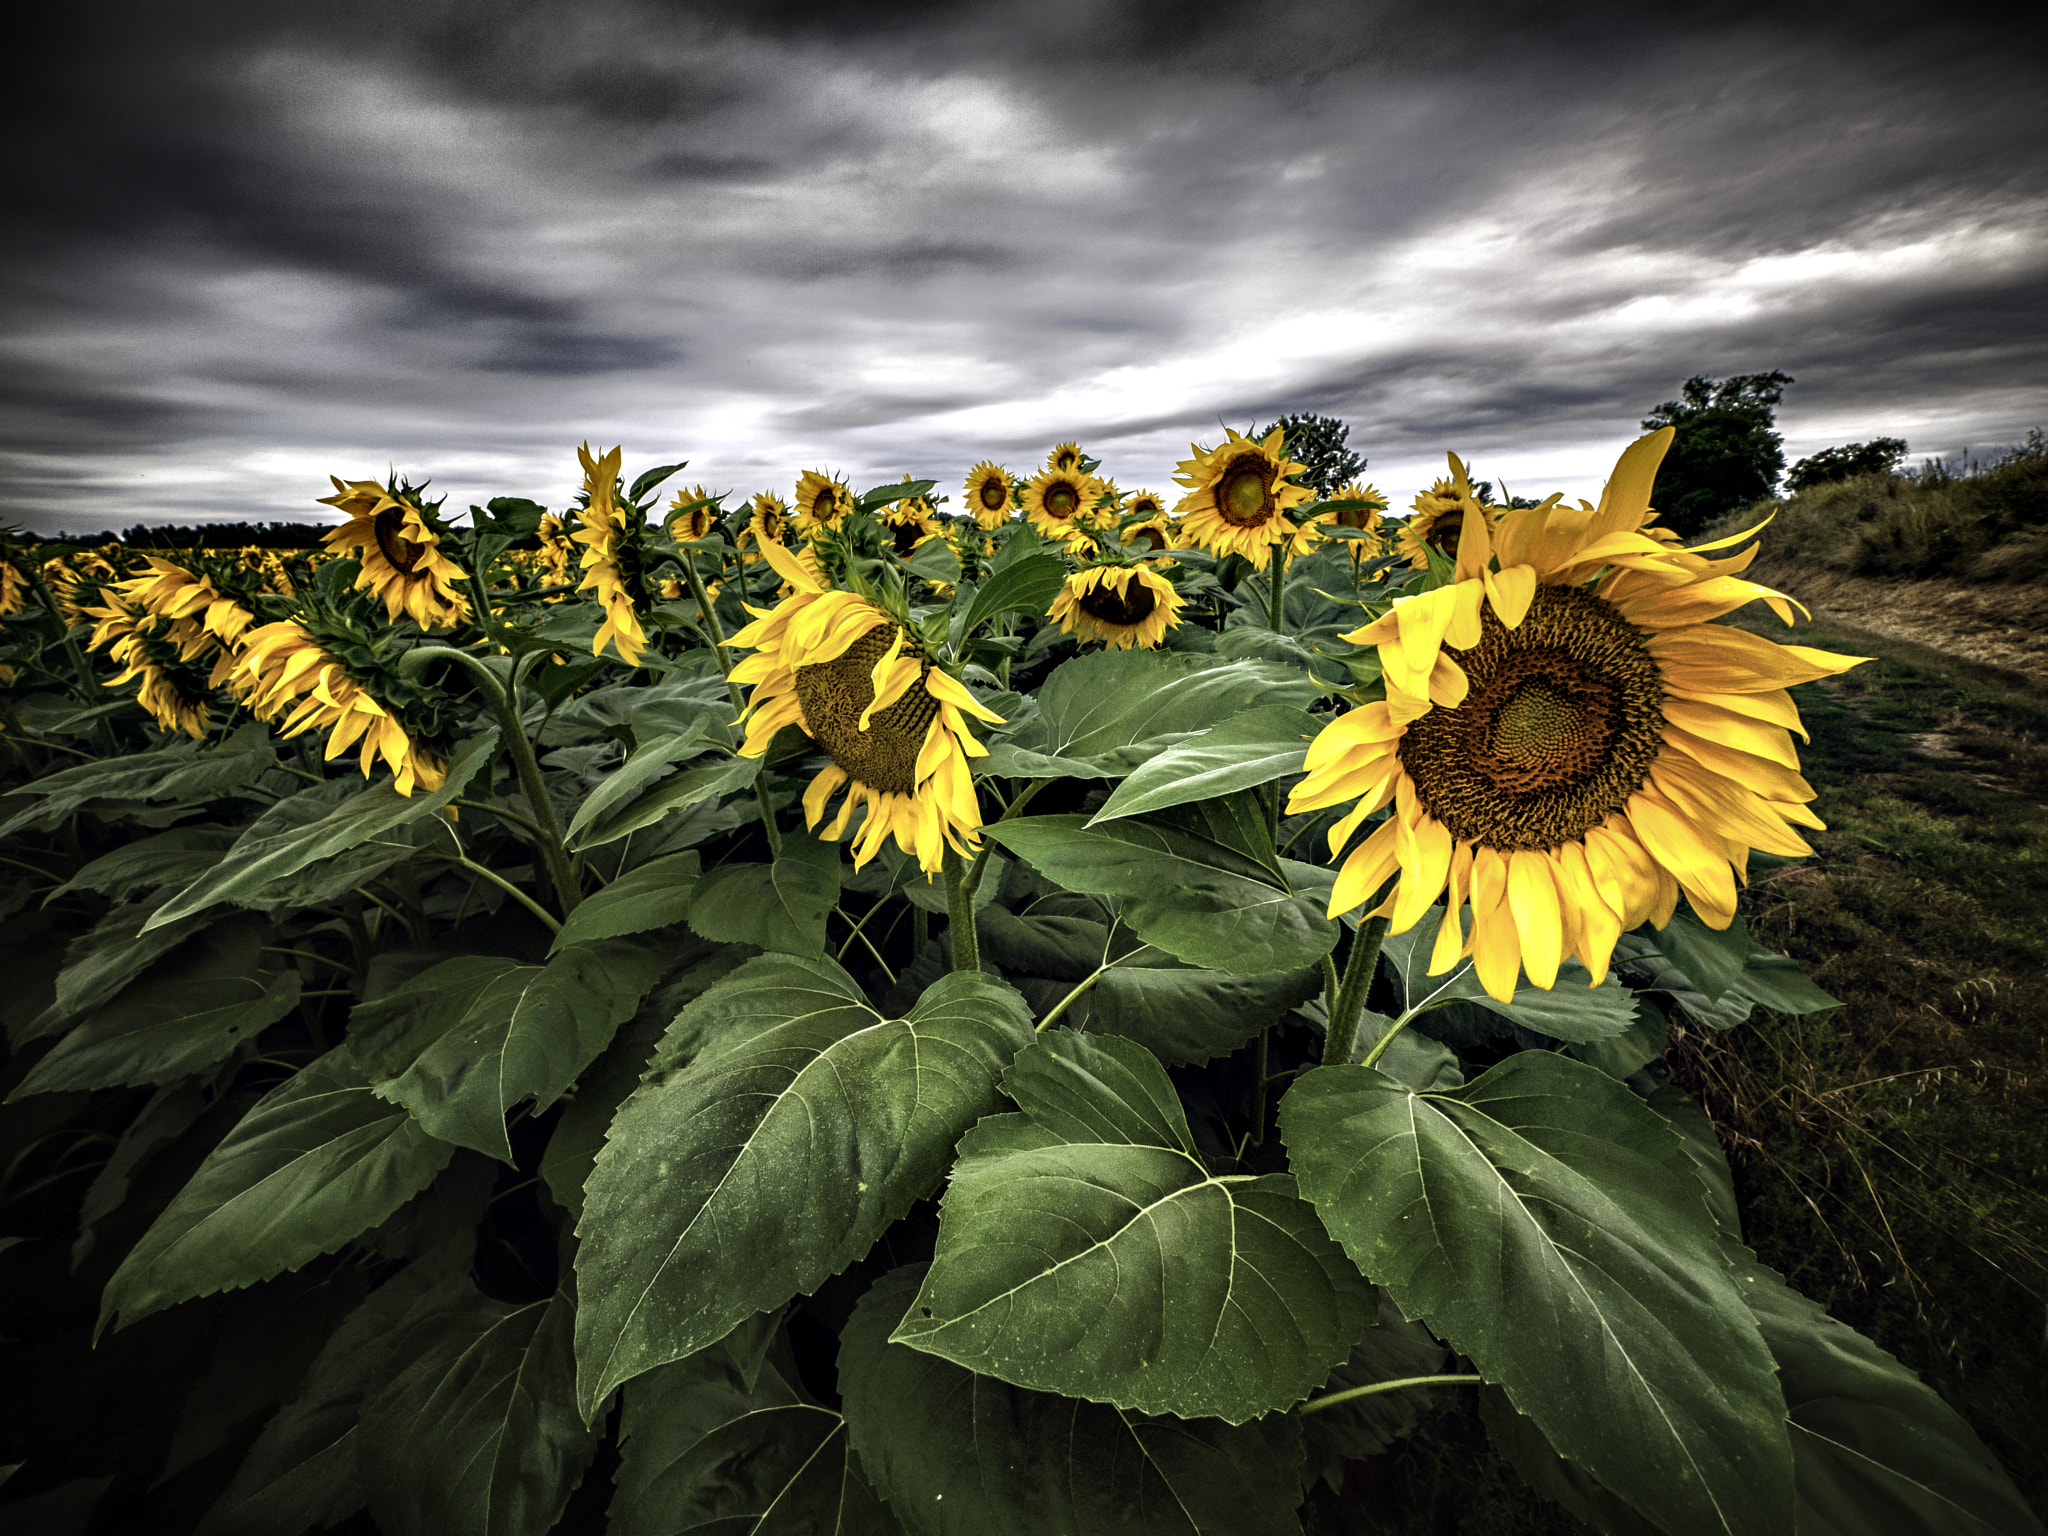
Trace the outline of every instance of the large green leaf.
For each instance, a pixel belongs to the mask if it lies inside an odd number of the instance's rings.
[[[195,1536],[293,1536],[312,1527],[330,1528],[362,1507],[365,1498],[357,1466],[357,1437],[362,1400],[382,1387],[394,1373],[398,1328],[415,1308],[451,1305],[471,1287],[454,1271],[414,1263],[374,1292],[346,1317],[311,1364],[296,1395],[265,1425],[231,1482],[198,1526]]]
[[[827,920],[840,895],[841,854],[838,844],[793,834],[784,837],[782,855],[771,864],[728,864],[704,873],[695,886],[688,914],[689,927],[701,937],[717,942],[750,943],[762,949],[816,958],[824,955]]]
[[[1087,817],[1072,814],[1030,817],[986,827],[985,834],[1029,862],[1046,877],[1071,890],[1122,898],[1122,919],[1146,941],[1185,962],[1237,974],[1262,974],[1316,964],[1335,944],[1338,928],[1323,916],[1324,902],[1312,893],[1294,891],[1288,878],[1226,843],[1179,826],[1134,818],[1089,827]]]
[[[353,796],[305,826],[267,836],[245,835],[215,867],[178,893],[151,917],[145,930],[157,928],[218,903],[255,894],[263,885],[442,809],[458,797],[474,775],[489,762],[499,739],[495,728],[462,743],[451,757],[443,786],[434,792],[402,797],[390,783],[380,783]]]
[[[683,730],[654,736],[640,744],[619,768],[612,772],[586,796],[566,830],[565,838],[571,847],[580,846],[583,831],[616,809],[629,803],[649,785],[675,772],[678,763],[711,750],[716,743],[704,734],[713,717],[708,711],[696,715]]]
[[[56,978],[55,997],[49,1006],[13,1033],[15,1045],[56,1031],[112,998],[153,964],[214,922],[215,918],[199,913],[168,926],[157,926],[153,920],[163,901],[146,898],[114,908],[93,928],[70,944],[64,953],[64,966]]]
[[[1197,1063],[1231,1052],[1322,990],[1322,975],[1318,968],[1250,975],[1232,975],[1204,969],[1125,964],[1105,972],[1089,996],[1093,1004],[1091,1029],[1139,1041],[1169,1066]]]
[[[109,1002],[93,1010],[40,1061],[10,1097],[53,1090],[163,1084],[207,1070],[296,1007],[303,981],[296,970],[261,970],[259,948],[270,927],[267,923],[246,920],[213,927],[184,952],[166,958]]]
[[[1325,1233],[1287,1175],[1212,1176],[1199,1158],[1172,1082],[1159,1062],[1134,1042],[1061,1030],[1043,1037],[1004,1075],[1003,1088],[1026,1112],[984,1120],[965,1139],[945,1196],[934,1265],[893,1340],[1016,1385],[1154,1414],[1222,1418],[1233,1425],[1300,1401],[1345,1357],[1367,1321],[1370,1290]]]
[[[997,1078],[1031,1033],[1022,1001],[1004,984],[975,972],[942,977],[903,1019],[887,1020],[870,1007],[851,978],[831,961],[762,955],[681,1012],[643,1085],[621,1106],[586,1188],[577,1265],[582,1306],[577,1339],[581,1400],[590,1411],[614,1385],[715,1342],[743,1318],[806,1292],[865,1253],[882,1230],[938,1184],[959,1134],[998,1105]]]
[[[1300,1434],[1290,1416],[1276,1415],[1235,1427],[1214,1419],[1148,1417],[1101,1404],[1026,1390],[889,1341],[890,1332],[911,1308],[924,1276],[922,1265],[895,1270],[872,1285],[841,1334],[838,1376],[848,1428],[865,1472],[906,1527],[917,1536],[1040,1536],[1046,1532],[1139,1536],[1298,1536]]]
[[[211,1154],[136,1245],[110,1280],[103,1299],[100,1326],[116,1318],[121,1327],[186,1299],[254,1284],[332,1250],[385,1219],[431,1182],[456,1149],[428,1135],[405,1110],[377,1098],[358,1069],[339,1048],[303,1068],[257,1103]]]
[[[1038,692],[1039,715],[1014,736],[995,743],[976,771],[1014,777],[1121,777],[1193,732],[1205,730],[1247,709],[1280,704],[1304,709],[1321,691],[1314,682],[1293,668],[1262,661],[1233,661],[1182,652],[1128,650],[1099,652],[1073,659],[1055,670]]]
[[[551,1300],[513,1308],[468,1289],[461,1305],[429,1310],[406,1327],[395,1346],[404,1368],[362,1410],[358,1455],[370,1509],[386,1536],[542,1536],[554,1526],[595,1452],[599,1437],[585,1426],[574,1406],[573,1304],[559,1291]]]
[[[861,1474],[840,1415],[805,1401],[773,1365],[743,1358],[722,1343],[635,1379],[622,1391],[621,1458],[606,1536],[888,1536],[895,1528]]]
[[[1611,973],[1598,988],[1590,986],[1590,973],[1574,959],[1562,962],[1553,988],[1538,988],[1523,978],[1509,1003],[1492,999],[1468,962],[1460,962],[1440,976],[1427,974],[1441,912],[1439,906],[1404,933],[1386,937],[1381,956],[1400,978],[1406,1009],[1435,1009],[1458,1001],[1481,1008],[1528,1029],[1566,1042],[1583,1043],[1612,1038],[1627,1033],[1635,1018],[1634,998]]]
[[[695,849],[655,859],[626,873],[595,894],[582,899],[552,943],[556,952],[576,943],[637,933],[681,922],[687,917],[690,903],[701,869],[701,856]]]
[[[1007,612],[1021,612],[1043,617],[1065,583],[1066,564],[1051,555],[1030,555],[1001,569],[987,579],[976,592],[968,608],[962,634],[970,634],[982,624]]]
[[[583,822],[574,842],[580,850],[606,845],[674,814],[690,810],[723,795],[749,787],[764,769],[764,757],[720,757],[708,762],[694,763],[681,771],[654,780],[630,798]]]
[[[360,1004],[351,1019],[350,1049],[356,1063],[373,1077],[376,1095],[405,1106],[431,1135],[512,1163],[513,1155],[505,1125],[505,1111],[531,1097],[538,1111],[547,1109],[603,1050],[660,975],[662,963],[639,945],[606,939],[556,952],[544,965],[513,965],[478,956],[462,956],[433,967],[374,1003]]]
[[[1308,745],[1328,719],[1288,705],[1268,705],[1242,712],[1170,746],[1131,773],[1096,814],[1092,824],[1215,798],[1301,772]]]
[[[101,800],[192,801],[214,798],[252,782],[276,764],[267,726],[250,722],[218,742],[180,741],[160,749],[74,765],[10,792],[15,795],[41,797],[41,803],[18,812],[0,826],[0,838],[27,827],[53,828],[87,805]]]
[[[1520,1052],[1465,1087],[1422,1093],[1364,1066],[1319,1067],[1298,1081],[1283,1101],[1280,1120],[1291,1162],[1326,1225],[1364,1272],[1498,1383],[1569,1458],[1674,1533],[1786,1533],[1790,1528],[1792,1461],[1772,1361],[1719,1251],[1719,1239],[1686,1154],[1671,1129],[1623,1085],[1585,1065],[1549,1052]]]
[[[205,826],[175,828],[123,844],[90,862],[50,894],[48,901],[75,891],[97,891],[117,900],[166,884],[186,885],[220,860],[236,837],[234,830]]]

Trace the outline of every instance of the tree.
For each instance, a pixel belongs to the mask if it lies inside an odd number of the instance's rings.
[[[1787,489],[1794,492],[1816,485],[1845,480],[1853,476],[1868,474],[1897,474],[1908,448],[1907,442],[1901,439],[1881,437],[1866,443],[1854,443],[1841,447],[1827,449],[1795,463],[1787,475]]]
[[[1307,472],[1300,478],[1322,497],[1327,497],[1366,468],[1368,458],[1345,448],[1349,426],[1338,419],[1312,414],[1289,414],[1251,434],[1261,439],[1276,426],[1283,429],[1287,457],[1306,466]]]
[[[1661,403],[1642,424],[1647,430],[1673,426],[1678,432],[1659,472],[1654,500],[1662,523],[1683,537],[1694,536],[1723,514],[1771,494],[1784,467],[1781,438],[1776,432],[1774,414],[1785,386],[1795,382],[1790,376],[1776,372],[1734,376],[1719,381],[1696,375],[1684,382],[1681,399]]]

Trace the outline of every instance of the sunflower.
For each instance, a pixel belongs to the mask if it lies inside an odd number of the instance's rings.
[[[1409,565],[1419,570],[1428,568],[1427,546],[1432,546],[1449,559],[1456,560],[1466,520],[1466,508],[1477,508],[1484,526],[1491,526],[1501,516],[1501,510],[1482,503],[1472,490],[1463,463],[1454,454],[1450,458],[1452,473],[1435,481],[1429,491],[1418,494],[1413,500],[1411,514],[1394,533],[1394,552],[1404,557]]]
[[[1006,470],[990,461],[976,463],[965,480],[965,500],[982,528],[988,530],[998,529],[1009,521],[1016,498],[1012,482]]]
[[[1086,527],[1104,490],[1101,482],[1091,475],[1075,470],[1049,469],[1032,478],[1022,496],[1022,507],[1030,522],[1044,534],[1063,543],[1069,552],[1085,552],[1095,547]]]
[[[1067,441],[1059,444],[1047,455],[1046,466],[1048,470],[1061,473],[1080,473],[1084,455],[1077,442]]]
[[[90,649],[104,649],[123,670],[102,686],[118,688],[133,680],[138,684],[137,700],[164,731],[181,731],[195,739],[203,739],[213,724],[209,689],[190,665],[192,659],[170,634],[170,622],[130,602],[117,588],[101,592],[102,604],[84,609],[82,614],[96,619]]]
[[[105,584],[114,581],[119,574],[106,558],[96,552],[84,551],[69,557],[59,556],[45,561],[42,568],[45,584],[67,626],[84,622],[93,615],[89,606]]]
[[[317,727],[332,727],[323,759],[332,760],[360,740],[360,768],[366,778],[380,755],[393,772],[398,793],[409,797],[416,787],[432,792],[445,782],[445,766],[410,737],[399,719],[377,702],[334,656],[297,621],[285,620],[262,626],[247,637],[237,670],[245,677],[250,709],[262,720],[283,720],[280,735],[290,738]]]
[[[752,498],[748,521],[734,541],[743,552],[743,561],[749,565],[759,564],[763,558],[760,551],[768,542],[786,546],[791,532],[788,510],[779,497],[768,491],[762,491]]]
[[[633,666],[648,642],[637,618],[621,561],[628,535],[627,516],[618,506],[614,497],[623,448],[616,447],[594,460],[587,442],[577,450],[585,475],[584,491],[588,502],[582,510],[582,526],[570,538],[586,546],[579,564],[586,574],[576,590],[595,589],[607,617],[593,640],[593,655],[600,654],[609,639],[620,658]]]
[[[393,623],[404,613],[423,629],[450,627],[468,618],[468,604],[454,585],[465,577],[462,569],[440,552],[440,537],[417,504],[372,481],[346,483],[331,475],[337,494],[317,501],[341,510],[350,520],[323,537],[323,545],[334,555],[359,554],[363,565],[355,586],[382,600]]]
[[[707,538],[715,529],[718,516],[717,500],[700,483],[686,491],[679,491],[671,505],[671,516],[667,524],[668,535],[679,543]]]
[[[796,489],[794,517],[797,531],[809,538],[822,530],[834,528],[855,503],[850,489],[842,479],[832,478],[815,471],[805,471]]]
[[[899,557],[906,557],[918,547],[934,538],[942,538],[943,530],[936,516],[936,510],[928,500],[919,497],[890,504],[883,509],[879,519],[890,538],[895,554]]]
[[[1820,827],[1788,733],[1801,730],[1788,687],[1845,670],[1861,660],[1764,640],[1714,621],[1759,598],[1790,623],[1790,600],[1741,576],[1757,549],[1716,561],[1705,552],[1740,543],[1748,534],[1685,550],[1644,535],[1650,486],[1674,430],[1646,435],[1624,452],[1598,506],[1511,509],[1494,527],[1477,500],[1463,500],[1455,582],[1408,599],[1346,639],[1380,647],[1387,697],[1341,716],[1317,736],[1287,809],[1297,813],[1357,801],[1329,833],[1333,857],[1369,814],[1392,802],[1394,812],[1343,863],[1329,905],[1333,916],[1366,902],[1392,874],[1401,878],[1376,912],[1404,932],[1446,898],[1429,969],[1439,975],[1467,954],[1492,997],[1509,999],[1522,970],[1537,987],[1553,986],[1561,959],[1576,955],[1599,984],[1621,931],[1669,922],[1681,892],[1709,926],[1729,925],[1749,849],[1794,856],[1811,852],[1793,826]]]
[[[10,616],[24,611],[29,583],[21,571],[12,562],[0,561],[0,616]]]
[[[564,519],[551,513],[542,513],[537,531],[540,546],[539,553],[546,577],[545,585],[560,587],[572,586],[577,564],[577,552]],[[550,595],[547,602],[560,602],[567,594],[558,592]]]
[[[1371,485],[1354,481],[1333,492],[1327,500],[1365,501],[1366,506],[1318,513],[1303,525],[1290,547],[1290,559],[1298,557],[1327,541],[1326,528],[1336,526],[1362,530],[1374,536],[1364,540],[1343,540],[1354,566],[1379,552],[1379,529],[1387,504],[1385,498]]]
[[[124,602],[165,622],[165,638],[177,648],[179,660],[191,664],[211,655],[213,664],[207,687],[232,686],[242,637],[256,621],[256,616],[236,599],[219,591],[210,575],[194,572],[153,555],[144,555],[149,574],[114,583]]]
[[[1098,641],[1114,649],[1156,648],[1169,628],[1177,627],[1183,602],[1169,581],[1140,566],[1102,566],[1089,567],[1068,577],[1047,615],[1082,642]]]
[[[755,648],[731,673],[733,682],[751,684],[743,756],[761,756],[780,728],[796,724],[814,738],[831,760],[803,795],[807,826],[816,829],[834,795],[848,787],[848,796],[822,836],[835,841],[842,837],[856,805],[867,811],[853,848],[856,869],[872,859],[890,837],[930,875],[941,871],[946,847],[971,853],[982,823],[967,758],[986,754],[967,726],[966,716],[1002,723],[949,674],[933,666],[914,634],[877,604],[851,593],[834,590],[786,549],[770,545],[762,552],[787,583],[790,594],[772,610],[748,609],[757,617],[733,638],[733,645]]]
[[[1262,440],[1249,439],[1228,428],[1226,441],[1213,451],[1191,444],[1194,457],[1179,464],[1175,480],[1190,490],[1175,507],[1186,544],[1205,548],[1219,555],[1235,553],[1261,566],[1267,562],[1272,545],[1293,542],[1297,531],[1286,510],[1313,500],[1313,493],[1285,478],[1305,467],[1285,458],[1283,430],[1277,427]]]

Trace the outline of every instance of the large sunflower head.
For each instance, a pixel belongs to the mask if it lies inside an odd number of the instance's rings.
[[[1176,481],[1189,489],[1174,509],[1187,543],[1221,555],[1234,553],[1263,565],[1273,545],[1293,542],[1297,530],[1287,509],[1312,501],[1314,493],[1286,478],[1305,469],[1285,456],[1283,430],[1276,427],[1262,440],[1252,440],[1228,429],[1225,443],[1212,450],[1191,444],[1194,457],[1179,464]]]
[[[102,686],[117,688],[133,682],[137,685],[136,699],[163,731],[183,733],[202,740],[212,727],[211,684],[195,666],[189,635],[181,642],[170,621],[134,602],[115,585],[100,592],[100,602],[85,609],[83,615],[96,621],[89,645],[95,650],[103,649],[123,670]]]
[[[1048,537],[1063,543],[1070,551],[1084,551],[1094,547],[1088,529],[1104,486],[1095,476],[1074,469],[1047,469],[1031,479],[1022,496],[1022,507],[1030,523]]]
[[[754,565],[762,561],[761,549],[767,544],[786,545],[791,535],[790,518],[785,504],[773,492],[763,490],[752,498],[747,522],[736,538],[744,563]]]
[[[285,620],[261,626],[247,636],[236,670],[241,692],[258,719],[280,722],[280,734],[287,739],[317,728],[330,729],[324,759],[331,760],[360,743],[359,767],[366,779],[379,757],[391,768],[398,793],[409,797],[417,787],[433,792],[445,781],[445,765],[410,735],[394,709],[376,699],[360,677],[298,620]]]
[[[1114,649],[1156,648],[1169,628],[1177,626],[1183,602],[1170,582],[1143,566],[1099,565],[1069,575],[1047,614],[1080,642],[1098,641]]]
[[[457,588],[465,573],[441,551],[441,534],[410,486],[383,486],[373,481],[345,482],[330,475],[337,494],[317,501],[339,509],[349,520],[323,537],[324,546],[334,555],[357,555],[363,563],[356,587],[381,599],[392,622],[406,614],[423,629],[447,628],[468,618],[468,603]]]
[[[1387,697],[1341,716],[1318,736],[1288,808],[1296,813],[1356,801],[1329,834],[1334,856],[1370,814],[1391,803],[1394,811],[1343,863],[1330,904],[1332,915],[1358,906],[1399,875],[1380,909],[1398,933],[1444,901],[1430,971],[1439,975],[1468,954],[1489,994],[1506,1001],[1523,971],[1536,986],[1552,986],[1562,959],[1577,956],[1598,983],[1621,931],[1668,922],[1681,893],[1708,925],[1727,927],[1750,849],[1793,856],[1811,852],[1793,827],[1820,827],[1788,733],[1801,729],[1788,687],[1849,668],[1859,659],[1770,642],[1715,621],[1758,598],[1790,621],[1790,600],[1739,575],[1756,550],[1718,561],[1707,554],[1745,536],[1685,551],[1643,534],[1652,477],[1673,434],[1667,427],[1625,451],[1598,508],[1545,505],[1508,511],[1495,528],[1477,501],[1464,502],[1454,582],[1408,599],[1346,639],[1379,646]]]
[[[1016,494],[1008,472],[991,461],[981,461],[970,470],[965,483],[965,503],[983,529],[994,530],[1009,521]]]
[[[947,847],[971,853],[982,823],[967,758],[986,754],[967,726],[968,715],[1001,724],[963,685],[932,663],[914,633],[879,605],[856,594],[831,589],[815,570],[778,545],[762,551],[787,584],[788,595],[771,610],[749,609],[756,619],[733,637],[733,645],[755,649],[731,673],[734,683],[751,684],[743,755],[761,756],[780,729],[793,724],[809,734],[831,760],[803,795],[807,825],[817,828],[834,796],[845,788],[848,796],[821,836],[835,841],[844,835],[856,806],[867,812],[852,848],[857,869],[873,858],[890,837],[928,873],[940,872]]]
[[[586,546],[579,562],[585,574],[577,590],[594,589],[606,618],[593,640],[593,654],[600,654],[608,640],[626,663],[635,664],[648,641],[637,617],[628,562],[632,557],[632,535],[636,513],[618,503],[618,479],[623,450],[619,446],[595,458],[586,443],[579,448],[579,459],[584,472],[582,526],[570,537]]]
[[[793,513],[798,532],[809,538],[822,530],[836,528],[842,519],[855,506],[855,498],[843,479],[827,476],[816,471],[805,471],[797,485]]]

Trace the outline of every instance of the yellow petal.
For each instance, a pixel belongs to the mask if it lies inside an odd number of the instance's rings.
[[[1546,989],[1554,985],[1562,953],[1562,932],[1558,892],[1552,877],[1548,855],[1534,850],[1516,850],[1509,862],[1507,885],[1508,898],[1519,936],[1522,961],[1532,983]]]

